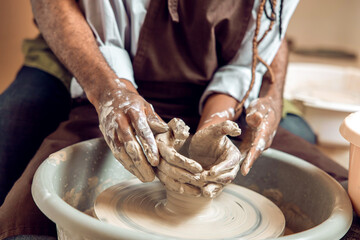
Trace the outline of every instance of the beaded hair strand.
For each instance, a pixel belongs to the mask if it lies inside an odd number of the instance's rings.
[[[255,80],[255,75],[257,63],[260,62],[266,67],[270,75],[270,80],[273,84],[275,77],[274,79],[274,74],[271,67],[259,56],[258,51],[258,46],[272,29],[274,25],[276,18],[275,10],[276,6],[276,0],[269,0],[271,8],[271,15],[269,16],[265,8],[265,3],[266,5],[267,0],[261,0],[260,6],[257,15],[255,32],[254,33],[252,50],[253,52],[252,60],[251,79],[250,85],[243,99],[237,105],[234,112],[238,113],[242,110],[244,103],[249,96],[254,84]],[[261,19],[263,12],[270,21],[270,23],[268,28],[263,35],[259,41],[258,38],[261,23]],[[281,19],[283,4],[283,0],[281,0],[280,5],[279,21],[280,21],[279,27],[280,37],[281,39],[281,34],[282,30],[281,26],[282,24]]]

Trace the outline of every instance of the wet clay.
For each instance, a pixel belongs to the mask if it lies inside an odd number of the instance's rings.
[[[231,184],[224,189],[221,195],[214,199],[182,195],[171,191],[167,191],[159,181],[148,183],[141,183],[137,178],[110,187],[99,195],[95,203],[95,213],[100,220],[114,225],[140,233],[148,233],[164,237],[186,239],[224,239],[228,238],[257,239],[274,238],[282,235],[285,227],[285,219],[279,208],[269,200],[258,193],[237,185]]]
[[[142,183],[137,179],[127,181],[111,187],[100,194],[94,205],[95,213],[100,220],[137,232],[148,233],[163,237],[189,239],[217,239],[222,238],[261,239],[278,237],[283,234],[285,227],[285,219],[281,211],[274,203],[257,193],[245,188],[231,184],[224,188],[225,182],[219,189],[215,188],[208,194],[204,194],[205,190],[217,183],[213,178],[217,177],[213,168],[207,168],[216,163],[219,156],[228,156],[221,153],[225,147],[227,155],[239,150],[231,148],[230,142],[225,135],[240,135],[240,130],[235,122],[227,121],[210,127],[201,132],[204,136],[195,135],[191,142],[198,138],[195,145],[190,145],[190,155],[195,161],[183,155],[178,152],[185,142],[189,135],[189,129],[181,119],[173,119],[168,124],[170,131],[157,135],[156,140],[161,156],[161,160],[155,171],[156,176],[161,180],[149,183]],[[227,173],[236,175],[237,169],[226,166]],[[215,160],[209,162],[209,156],[214,156]],[[204,161],[199,161],[200,157]]]

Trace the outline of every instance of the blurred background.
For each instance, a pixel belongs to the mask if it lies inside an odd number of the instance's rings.
[[[329,64],[332,66],[351,67],[360,68],[360,1],[356,0],[339,1],[337,0],[301,0],[296,11],[292,18],[287,31],[288,40],[291,48],[290,63],[314,63]],[[14,1],[0,0],[0,93],[4,91],[14,78],[23,61],[23,56],[21,50],[21,43],[24,38],[31,38],[37,35],[38,31],[33,22],[30,2],[27,0],[18,0]],[[348,167],[348,151],[346,145],[339,145],[331,146],[324,144],[319,144],[319,148],[335,160],[345,167]],[[314,129],[316,133],[318,129]]]
[[[33,17],[29,0],[18,0],[12,1],[4,0],[0,0],[0,74],[0,93],[4,91],[7,86],[14,80],[16,74],[23,62],[23,56],[21,50],[21,46],[23,38],[31,38],[37,35],[38,31],[33,22]]]

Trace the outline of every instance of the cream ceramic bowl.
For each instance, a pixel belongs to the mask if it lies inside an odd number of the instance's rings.
[[[93,205],[97,195],[105,189],[117,183],[133,178],[112,155],[105,142],[101,139],[93,139],[66,148],[53,154],[40,166],[35,175],[32,187],[33,198],[41,211],[57,225],[59,239],[100,239],[104,240],[113,239],[163,239],[165,238],[145,233],[137,234],[132,231],[113,226],[90,216],[93,211]],[[284,236],[279,239],[296,239],[319,240],[340,239],[348,230],[352,222],[352,210],[351,203],[345,190],[333,179],[323,171],[300,159],[275,150],[269,149],[258,159],[247,178],[239,175],[236,179],[235,183],[252,189],[272,199],[281,209],[285,215],[287,228],[291,230],[294,234]]]
[[[288,68],[284,93],[285,99],[294,100],[301,106],[303,112],[303,116],[307,121],[317,135],[319,144],[324,145],[347,146],[348,142],[343,139],[338,131],[339,126],[346,116],[353,112],[360,111],[360,69],[351,67],[345,67],[321,64],[307,63],[291,63]]]
[[[350,144],[349,168],[349,172],[348,191],[353,204],[355,210],[358,215],[360,215],[360,112],[355,112],[357,113],[353,113],[346,117],[340,127],[340,133]]]

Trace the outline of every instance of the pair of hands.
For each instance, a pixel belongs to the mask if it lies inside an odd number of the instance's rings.
[[[252,103],[248,109],[247,120],[249,127],[245,132],[244,142],[241,146],[242,154],[226,135],[239,136],[241,131],[235,122],[227,121],[212,125],[197,132],[191,140],[189,148],[189,159],[178,152],[188,137],[188,127],[180,120],[174,119],[167,124],[160,119],[151,106],[138,94],[130,91],[118,81],[118,88],[109,93],[101,100],[98,109],[100,128],[107,143],[115,156],[123,165],[127,169],[142,181],[147,182],[154,180],[155,174],[168,189],[185,194],[196,196],[214,197],[221,192],[224,186],[232,181],[236,176],[242,162],[241,171],[244,176],[248,173],[253,163],[263,150],[269,147],[277,127],[276,110],[272,105],[272,101],[266,98],[259,99]]]
[[[161,155],[165,161],[161,161],[156,172],[158,177],[164,184],[169,189],[183,194],[208,197],[212,198],[218,195],[222,190],[224,186],[232,182],[235,178],[240,168],[243,175],[247,175],[255,161],[265,149],[269,148],[276,133],[276,130],[281,118],[281,105],[277,103],[270,97],[258,98],[250,104],[247,110],[246,117],[247,126],[239,149],[227,136],[236,137],[240,135],[241,131],[237,124],[228,120],[211,125],[195,133],[190,142],[188,149],[190,158],[187,158],[178,152],[188,135],[184,134],[185,123],[180,120],[174,119],[169,122],[170,132],[159,134],[156,138]]]
[[[241,131],[236,123],[230,121],[226,121],[212,125],[199,131],[193,136],[189,142],[189,146],[185,146],[185,152],[188,147],[189,158],[179,153],[179,151],[189,136],[188,128],[182,120],[174,118],[169,123],[170,131],[156,135],[156,139],[162,160],[155,171],[157,176],[167,189],[184,194],[194,196],[203,196],[212,198],[219,194],[225,185],[229,183],[235,178],[238,171],[241,157],[240,151],[230,140],[226,135],[236,136],[240,135]]]

